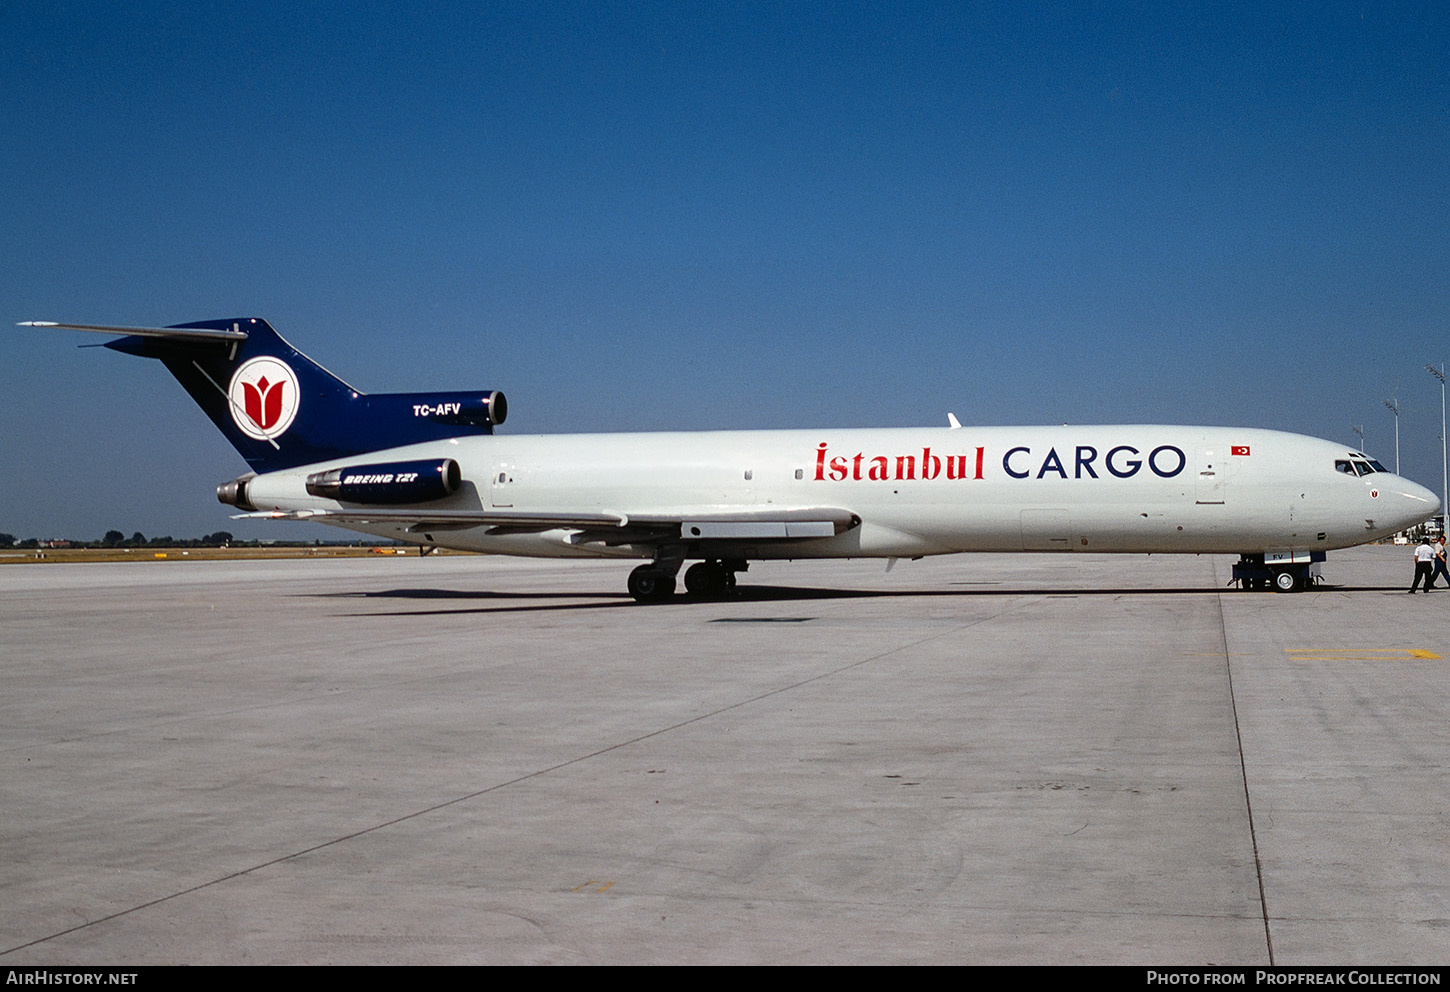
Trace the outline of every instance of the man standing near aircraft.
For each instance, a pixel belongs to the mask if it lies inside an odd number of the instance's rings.
[[[1437,537],[1432,547],[1434,554],[1433,571],[1428,588],[1433,588],[1436,579],[1443,576],[1447,587],[1450,587],[1450,572],[1447,572],[1446,563],[1446,549],[1443,537]]]
[[[1423,577],[1425,583],[1425,592],[1433,591],[1433,564],[1435,557],[1435,551],[1426,540],[1422,540],[1415,550],[1416,571],[1409,594],[1414,594]]]

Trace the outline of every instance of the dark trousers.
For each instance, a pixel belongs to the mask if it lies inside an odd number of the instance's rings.
[[[1432,587],[1433,577],[1432,566],[1431,562],[1425,562],[1417,561],[1415,577],[1411,587],[1410,592],[1415,592],[1423,577],[1425,586],[1425,591],[1429,591]]]
[[[1450,572],[1447,572],[1444,560],[1437,558],[1433,564],[1434,570],[1430,580],[1430,587],[1433,587],[1435,580],[1443,576],[1447,586],[1450,586]]]

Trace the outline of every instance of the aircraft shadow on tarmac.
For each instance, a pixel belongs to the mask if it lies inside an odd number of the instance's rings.
[[[1053,598],[1108,597],[1216,596],[1225,593],[1248,596],[1252,593],[1230,587],[1222,589],[1203,587],[1050,589],[1001,584],[990,588],[891,590],[862,590],[762,585],[741,585],[729,596],[706,599],[681,594],[664,603],[650,604],[651,608],[674,606],[692,606],[871,598],[969,598],[1040,597]],[[386,590],[303,594],[310,597],[363,600],[404,600],[460,603],[473,601],[481,605],[360,612],[348,616],[416,616],[527,611],[557,611],[625,608],[638,606],[626,592],[512,592],[423,588]],[[1305,593],[1403,593],[1399,588],[1320,585]]]

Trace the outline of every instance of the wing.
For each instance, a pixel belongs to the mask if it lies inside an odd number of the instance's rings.
[[[851,511],[836,507],[774,507],[705,509],[675,513],[545,513],[505,510],[464,510],[372,509],[261,511],[235,515],[233,519],[273,519],[300,520],[336,524],[379,524],[404,525],[408,533],[485,528],[488,534],[536,533],[564,528],[580,532],[580,540],[618,544],[648,542],[667,543],[697,541],[790,541],[829,538],[860,525],[860,517]]]

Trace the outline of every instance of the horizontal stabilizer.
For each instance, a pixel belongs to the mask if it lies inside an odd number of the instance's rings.
[[[208,342],[242,341],[247,339],[248,332],[241,329],[238,323],[234,323],[231,329],[191,328],[172,327],[168,328],[133,327],[125,326],[78,324],[44,321],[23,321],[17,326],[55,328],[103,333],[111,333],[129,336],[162,338],[179,341]]]

